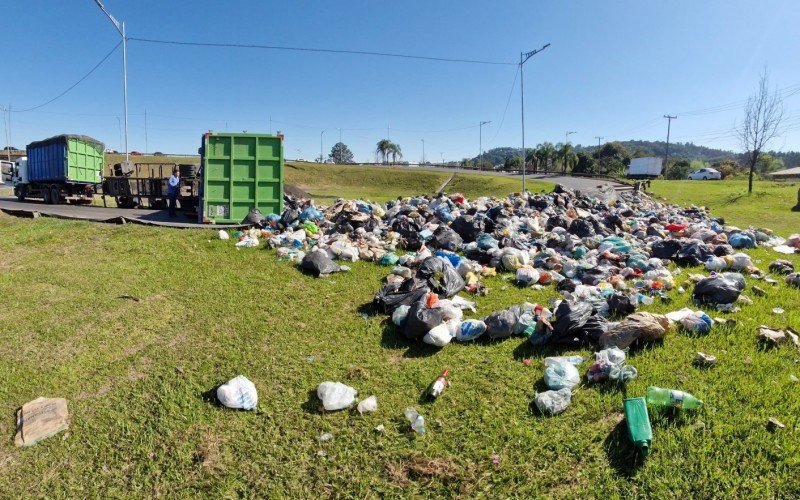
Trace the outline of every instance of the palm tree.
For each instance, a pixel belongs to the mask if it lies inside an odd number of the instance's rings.
[[[569,167],[570,170],[577,162],[577,156],[572,147],[569,143],[564,143],[566,144],[561,144],[556,153],[556,159],[562,161],[562,173],[566,173]]]
[[[392,163],[396,163],[398,157],[401,158],[403,157],[400,146],[398,144],[392,143],[390,141],[388,148],[388,152],[392,157]]]
[[[383,139],[378,142],[376,146],[376,152],[382,159],[383,163],[386,163],[388,159],[388,155],[390,154],[393,144],[387,139]]]
[[[548,142],[545,142],[538,145],[536,149],[536,156],[538,160],[538,166],[542,167],[546,172],[551,161],[555,155],[556,150],[552,143]]]

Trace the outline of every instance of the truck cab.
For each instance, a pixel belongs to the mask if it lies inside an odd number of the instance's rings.
[[[28,174],[27,161],[27,157],[21,157],[15,161],[11,173],[11,183],[14,189],[14,194],[20,201],[24,201],[27,194]]]

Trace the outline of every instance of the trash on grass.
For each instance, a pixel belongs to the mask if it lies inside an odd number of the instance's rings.
[[[52,436],[63,430],[67,429],[69,424],[69,418],[66,398],[49,398],[39,397],[23,405],[17,412],[17,431],[14,442],[16,446],[32,446],[43,440]]]
[[[258,400],[257,390],[254,384],[243,375],[238,375],[224,384],[218,387],[216,394],[218,399],[221,404],[229,408],[234,409],[251,410],[256,407]]]

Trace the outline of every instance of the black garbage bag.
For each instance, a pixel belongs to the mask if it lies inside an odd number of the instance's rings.
[[[581,238],[591,237],[596,235],[595,229],[591,222],[582,218],[573,220],[568,229],[568,232],[577,236]]]
[[[423,300],[418,300],[411,305],[408,314],[403,330],[403,334],[407,339],[417,340],[423,337],[433,328],[443,323],[443,318],[441,310],[437,308],[428,308]]]
[[[559,305],[555,312],[556,321],[552,323],[553,329],[552,343],[567,346],[578,346],[597,341],[607,328],[607,322],[600,317],[595,315],[595,311],[589,302],[572,303],[564,299]]]
[[[727,244],[719,244],[714,246],[713,250],[713,254],[718,257],[722,257],[728,255],[732,255],[734,252],[732,246]]]
[[[794,266],[790,261],[779,259],[769,264],[769,268],[770,272],[774,272],[780,274],[789,274],[794,272]]]
[[[667,239],[653,243],[652,248],[651,256],[660,259],[673,259],[680,250],[682,246],[681,242],[673,239]]]
[[[487,327],[486,334],[489,338],[495,339],[504,338],[508,338],[514,334],[514,328],[519,320],[518,309],[507,309],[493,313],[487,317],[484,321]]]
[[[545,227],[547,231],[552,231],[556,227],[560,227],[566,229],[569,227],[569,223],[568,219],[564,216],[559,214],[548,218],[547,222]]]
[[[477,219],[471,216],[468,215],[464,216],[460,216],[453,221],[450,227],[467,243],[475,241],[480,233],[484,232],[485,226],[483,219]]]
[[[663,238],[665,235],[662,231],[658,230],[655,225],[649,225],[646,230],[646,235],[649,236],[655,236]]]
[[[293,223],[298,220],[301,212],[298,208],[290,207],[285,209],[281,216],[280,222],[284,227],[288,227]]]
[[[312,273],[317,277],[340,271],[340,267],[332,261],[324,251],[311,251],[305,255],[301,262],[301,268]]]
[[[487,210],[485,214],[486,218],[495,221],[503,214],[503,207],[500,205],[495,205]],[[504,215],[502,218],[506,218]]]
[[[401,305],[405,305],[410,306],[424,297],[429,291],[426,284],[414,278],[409,278],[402,282],[387,283],[382,286],[374,298],[373,304],[379,312],[390,314]]]
[[[458,251],[463,243],[461,236],[449,227],[441,225],[433,232],[433,236],[428,245],[433,248],[454,251]]]
[[[543,196],[539,195],[534,195],[529,201],[529,206],[530,206],[540,211],[545,210],[550,204],[549,199]]]
[[[433,256],[425,259],[417,269],[416,278],[425,282],[429,289],[441,297],[449,298],[455,295],[465,287],[464,281],[452,265],[447,261]]]
[[[712,304],[727,304],[735,302],[738,298],[742,290],[740,283],[720,275],[704,278],[694,286],[693,299],[699,303]]]
[[[424,242],[422,238],[417,234],[413,234],[406,237],[401,238],[399,246],[403,249],[411,251],[417,251],[423,246]]]
[[[244,220],[244,224],[258,225],[262,225],[263,221],[264,221],[265,217],[260,211],[260,210],[256,208],[251,208]]]
[[[678,265],[691,267],[703,265],[713,254],[705,244],[694,242],[684,244],[674,257],[674,260]]]
[[[576,282],[571,279],[567,278],[557,283],[556,287],[557,291],[562,292],[566,291],[569,292],[574,292],[577,286]]]
[[[400,234],[403,238],[416,237],[421,229],[419,225],[410,219],[408,218],[397,218],[392,222],[391,226],[391,230]]]
[[[476,261],[483,265],[490,265],[493,256],[486,251],[478,248],[471,248],[466,250],[464,254],[468,259]]]
[[[612,316],[626,316],[636,311],[636,305],[634,305],[628,295],[620,293],[615,293],[606,299],[609,306],[609,311]]]

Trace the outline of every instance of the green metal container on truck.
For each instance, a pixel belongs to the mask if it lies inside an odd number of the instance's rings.
[[[242,223],[252,209],[258,209],[262,214],[281,213],[283,209],[284,181],[284,160],[283,137],[265,134],[207,132],[203,136],[200,150],[202,179],[202,187],[198,213],[200,222],[232,224]]]

